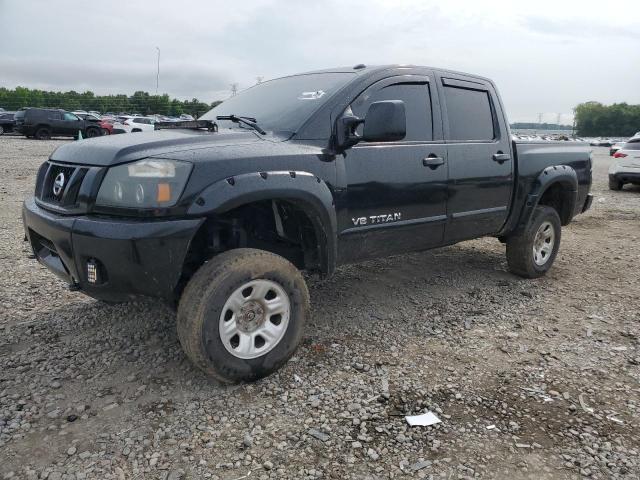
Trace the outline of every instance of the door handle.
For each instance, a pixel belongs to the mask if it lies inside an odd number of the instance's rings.
[[[444,159],[441,157],[434,156],[430,156],[428,157],[423,159],[423,166],[431,168],[432,170],[444,164]]]
[[[511,160],[511,158],[509,154],[507,154],[499,152],[500,153],[493,154],[492,157],[493,161],[495,161],[501,164],[507,161]]]

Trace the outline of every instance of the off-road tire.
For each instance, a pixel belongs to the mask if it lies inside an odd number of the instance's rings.
[[[34,137],[39,140],[47,140],[51,139],[51,130],[47,127],[39,127],[36,131]]]
[[[224,383],[236,383],[244,381],[253,381],[266,376],[277,370],[292,356],[301,340],[306,320],[309,315],[310,306],[308,290],[302,274],[294,265],[282,257],[262,250],[243,248],[228,251],[216,256],[201,266],[188,283],[178,304],[177,323],[178,338],[186,354],[194,364],[208,375]],[[225,303],[231,294],[245,283],[256,279],[265,279],[276,283],[284,289],[290,299],[290,316],[286,331],[275,347],[263,355],[253,359],[241,359],[230,353],[221,341],[219,330],[220,316]]]
[[[542,205],[535,208],[529,223],[522,234],[508,237],[506,244],[506,253],[509,270],[516,275],[526,278],[537,278],[546,274],[553,264],[559,248],[561,239],[561,222],[558,213],[554,208]],[[534,260],[533,247],[536,234],[544,221],[549,221],[554,230],[555,236],[553,248],[548,260],[542,265],[538,265]]]
[[[622,190],[624,184],[620,181],[615,179],[616,178],[609,178],[609,189],[612,190],[617,191]]]

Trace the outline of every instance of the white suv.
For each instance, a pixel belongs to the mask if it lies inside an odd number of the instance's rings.
[[[614,153],[614,157],[617,161],[612,164],[609,170],[609,188],[612,190],[621,190],[625,183],[631,183],[640,185],[640,136],[636,136],[628,140],[621,149]]]
[[[135,117],[125,120],[124,125],[129,126],[130,128],[130,132],[153,131],[156,120],[152,118],[144,117]]]

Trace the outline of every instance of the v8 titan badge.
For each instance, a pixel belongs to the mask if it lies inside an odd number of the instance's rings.
[[[353,226],[361,226],[379,224],[400,221],[401,219],[401,212],[396,212],[391,214],[374,215],[366,217],[362,217],[352,218]]]

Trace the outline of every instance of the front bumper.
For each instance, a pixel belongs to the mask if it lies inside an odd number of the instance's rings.
[[[92,297],[108,301],[125,301],[140,295],[172,299],[181,276],[185,259],[191,240],[204,220],[199,218],[180,220],[139,220],[135,219],[56,215],[38,206],[33,197],[24,201],[22,214],[26,234],[36,258],[62,279]],[[87,262],[97,265],[98,280],[94,285],[88,281]]]

